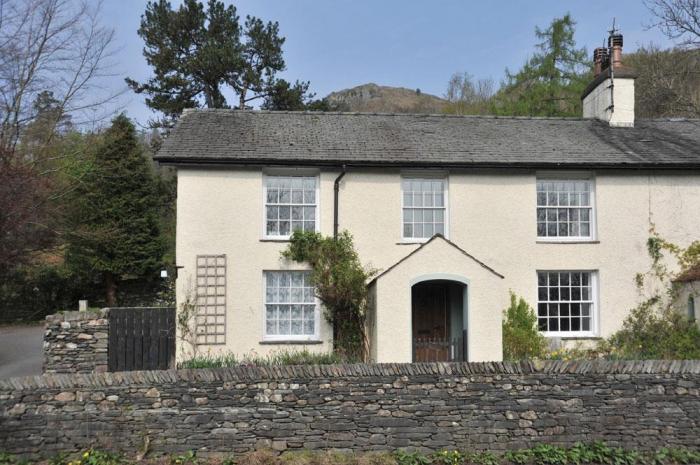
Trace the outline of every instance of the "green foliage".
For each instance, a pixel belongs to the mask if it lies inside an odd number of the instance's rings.
[[[633,309],[625,319],[622,328],[611,336],[605,343],[610,349],[611,354],[617,358],[632,359],[700,359],[700,328],[682,313],[671,307],[659,308],[659,299],[650,299]]]
[[[195,465],[199,462],[194,451],[190,450],[186,452],[186,453],[174,456],[170,458],[170,465]]]
[[[498,465],[501,461],[498,456],[491,452],[487,451],[480,451],[478,452],[474,452],[466,453],[467,463],[478,465]]]
[[[126,275],[155,279],[157,270],[161,267],[165,246],[160,233],[160,210],[158,184],[154,178],[130,120],[122,114],[114,119],[110,128],[105,132],[103,141],[95,149],[94,168],[85,178],[83,183],[76,189],[70,219],[72,226],[68,235],[67,263],[75,273],[96,273],[101,276],[104,287],[107,305],[115,306],[117,285]]]
[[[268,366],[291,365],[322,365],[342,363],[346,363],[348,361],[333,353],[315,353],[304,349],[292,351],[282,350],[263,356],[254,353],[246,354],[239,358],[235,354],[229,353],[217,355],[207,354],[197,356],[179,363],[177,368],[212,368],[242,366]]]
[[[510,297],[511,304],[504,312],[504,319],[502,323],[503,355],[505,360],[521,360],[541,357],[545,353],[546,345],[546,340],[539,332],[537,328],[537,318],[534,312],[523,298],[518,298],[515,294],[511,292]]]
[[[334,351],[346,359],[366,360],[368,347],[366,332],[366,323],[369,295],[367,284],[376,273],[374,269],[363,267],[355,250],[351,234],[344,230],[337,238],[323,237],[320,233],[299,231],[295,231],[292,236],[288,248],[281,253],[284,258],[298,262],[308,263],[312,268],[311,277],[318,296],[324,305],[326,319],[334,328]]]
[[[126,464],[127,462],[124,457],[118,454],[94,449],[90,449],[82,454],[79,463],[75,462],[71,462],[75,465],[119,465]]]
[[[130,78],[125,79],[127,83],[136,93],[147,93],[146,104],[153,109],[162,112],[170,123],[180,115],[185,108],[199,107],[201,98],[208,108],[226,108],[226,100],[221,89],[232,70],[240,69],[242,65],[239,18],[233,5],[225,7],[222,1],[209,1],[206,10],[203,4],[195,0],[185,0],[178,10],[173,10],[170,2],[156,1],[148,2],[138,33],[145,43],[143,53],[148,64],[153,68],[154,76],[145,83],[141,84]]]
[[[567,451],[560,447],[547,444],[540,444],[530,449],[531,459],[536,465],[562,465],[568,463]]]
[[[644,464],[693,463],[700,457],[700,453],[681,449],[663,449],[653,453],[642,453],[617,447],[611,447],[602,442],[595,442],[591,444],[577,443],[568,449],[546,444],[539,444],[532,448],[505,452],[503,457],[509,462],[518,465],[556,465],[607,464],[621,465]]]
[[[216,465],[252,464],[265,465],[487,465],[581,465],[585,464],[628,465],[675,465],[700,463],[700,451],[677,448],[662,448],[657,451],[643,452],[609,446],[602,442],[578,443],[568,448],[545,444],[539,444],[531,448],[504,452],[501,456],[489,451],[475,451],[443,450],[428,454],[415,451],[397,450],[392,453],[350,453],[335,451],[323,451],[307,450],[287,451],[280,455],[270,450],[260,450],[240,455],[236,461],[232,455],[224,459],[200,459],[193,450],[180,454],[171,456],[165,460],[158,458],[146,460],[130,460],[119,454],[92,449],[77,455],[59,454],[48,461],[49,465],[123,465],[130,463],[184,465],[209,464]],[[0,451],[0,465],[20,465],[31,463]]]
[[[70,458],[72,454],[60,453],[52,457],[48,462],[51,465],[125,465],[130,462],[123,456],[120,454],[91,448],[79,454],[76,454],[75,458]]]
[[[304,82],[297,81],[293,84],[283,79],[279,79],[270,87],[261,106],[261,110],[286,111],[302,111],[306,110],[313,111],[330,111],[331,107],[326,100],[313,100],[315,94],[308,91],[310,84],[308,81]]]
[[[457,450],[443,450],[434,454],[433,459],[433,463],[437,464],[446,465],[460,465],[464,462],[466,458],[464,454]]]
[[[413,451],[413,452],[402,450],[398,450],[394,452],[394,457],[398,465],[427,465],[433,462],[426,456],[418,452]]]
[[[684,248],[663,239],[652,226],[647,243],[647,250],[651,260],[651,267],[648,272],[638,274],[635,280],[642,293],[646,287],[652,291],[640,305],[632,309],[624,321],[621,329],[599,345],[598,350],[609,354],[610,358],[637,359],[700,359],[700,328],[687,318],[685,310],[686,302],[679,302],[677,298],[678,287],[673,281],[675,277],[690,269],[700,265],[700,241],[696,241]],[[669,253],[676,263],[668,263],[664,252]]]
[[[537,28],[535,33],[540,42],[537,46],[537,51],[525,64],[521,70],[514,74],[506,70],[506,82],[494,98],[493,111],[499,115],[520,116],[581,116],[581,94],[591,78],[590,65],[585,48],[577,48],[574,36],[576,22],[567,13],[564,17],[554,19],[548,28],[544,30]]]
[[[175,11],[169,2],[159,1],[148,2],[138,33],[145,42],[144,55],[155,75],[143,84],[127,77],[126,82],[136,93],[147,93],[146,103],[149,107],[164,114],[165,119],[158,124],[169,126],[187,108],[203,106],[210,108],[229,108],[224,92],[225,86],[234,91],[238,98],[238,109],[245,109],[252,100],[269,96],[266,106],[270,109],[297,109],[284,107],[294,106],[307,99],[308,82],[298,82],[292,87],[287,81],[276,80],[276,74],[286,68],[282,50],[285,38],[280,36],[278,22],[264,22],[259,18],[247,16],[242,26],[234,5],[226,6],[221,0],[210,0],[205,4],[196,0],[186,0]]]

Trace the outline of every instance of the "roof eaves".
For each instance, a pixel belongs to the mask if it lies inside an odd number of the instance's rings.
[[[614,162],[610,163],[594,162],[481,162],[468,161],[464,162],[416,161],[359,161],[352,159],[308,159],[298,158],[292,159],[266,158],[214,157],[210,158],[198,157],[185,157],[166,155],[156,155],[153,159],[160,163],[168,165],[200,165],[204,166],[219,165],[257,165],[338,166],[342,165],[358,167],[390,167],[425,168],[432,167],[455,168],[512,169],[631,169],[640,170],[644,169],[693,170],[700,170],[700,162]]]
[[[453,242],[446,238],[440,233],[434,235],[427,241],[423,243],[398,261],[374,277],[368,284],[368,286],[373,284],[380,278],[388,273],[412,256],[432,242],[437,239],[441,239],[459,251],[464,255],[468,257],[487,270],[501,279],[505,279],[505,276],[497,272],[489,266],[464,250]]]

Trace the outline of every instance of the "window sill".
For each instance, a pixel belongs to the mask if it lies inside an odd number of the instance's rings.
[[[283,243],[285,243],[290,242],[290,238],[262,238],[258,241],[263,242]]]
[[[402,240],[398,242],[395,243],[398,245],[419,245],[424,244],[429,241],[436,236],[433,236],[429,238],[417,239],[410,239]],[[446,236],[442,235],[442,237],[448,240],[450,239]]]
[[[313,340],[263,340],[258,343],[264,345],[314,345],[323,344],[323,340],[315,339]]]
[[[601,242],[598,240],[553,240],[539,239],[535,242],[538,244],[598,244]]]
[[[540,333],[546,338],[551,339],[556,338],[562,340],[599,340],[603,338],[597,334],[585,334],[578,335],[567,333],[560,335],[556,333]]]

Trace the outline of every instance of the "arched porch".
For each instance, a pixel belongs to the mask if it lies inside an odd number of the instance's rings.
[[[467,346],[468,296],[468,286],[465,280],[450,276],[437,276],[433,277],[424,277],[417,280],[411,286],[412,358],[413,362],[433,362],[440,361],[444,362],[468,360]]]

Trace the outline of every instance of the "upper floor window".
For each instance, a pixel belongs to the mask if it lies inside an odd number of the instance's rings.
[[[402,240],[420,240],[427,239],[438,233],[447,236],[447,181],[443,178],[432,178],[404,177],[402,181],[403,202],[402,221]]]
[[[307,340],[318,339],[318,308],[310,273],[306,271],[268,271],[264,273],[265,279],[265,340],[275,340],[302,339]]]
[[[592,240],[594,235],[594,200],[593,183],[589,180],[560,180],[538,179],[537,184],[537,237],[549,240]]]
[[[595,272],[587,271],[538,271],[538,302],[537,313],[539,330],[549,335],[556,336],[588,336],[595,335],[597,291],[597,276]]]
[[[318,231],[318,177],[300,176],[265,176],[264,187],[265,215],[265,237],[276,239],[288,239],[294,230],[313,231]]]

